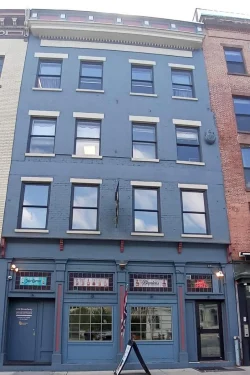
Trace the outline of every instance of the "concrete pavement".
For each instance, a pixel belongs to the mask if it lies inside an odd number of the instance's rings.
[[[208,375],[250,375],[250,367],[241,367],[239,368],[235,368],[235,372],[232,368],[227,368],[231,371],[212,371],[200,372],[197,370],[191,368],[181,369],[170,369],[150,370],[151,375],[203,375],[201,374]],[[22,371],[18,372],[0,372],[0,375],[113,375],[113,371],[81,371],[83,372],[75,371],[77,372],[69,371],[56,372],[46,371]],[[131,370],[129,371],[123,370],[121,374],[124,375],[145,375],[145,372],[142,370]]]

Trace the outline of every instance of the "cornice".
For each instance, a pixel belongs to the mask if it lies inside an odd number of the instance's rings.
[[[94,24],[88,23],[64,21],[47,21],[30,19],[28,23],[31,33],[35,36],[41,38],[49,39],[72,40],[109,43],[128,44],[146,46],[178,48],[183,49],[197,49],[201,48],[204,35],[196,33],[158,29],[140,27],[136,26],[116,25],[107,25],[95,22]]]

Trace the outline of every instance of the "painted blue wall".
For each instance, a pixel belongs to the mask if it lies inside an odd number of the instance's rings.
[[[133,239],[130,234],[132,230],[132,191],[129,180],[160,181],[164,184],[160,190],[161,204],[162,230],[166,235],[158,241],[196,241],[181,238],[182,228],[180,193],[177,183],[208,184],[208,201],[210,222],[213,239],[205,241],[215,243],[229,243],[229,238],[218,142],[211,146],[207,145],[204,140],[204,134],[209,128],[216,132],[213,115],[210,109],[207,80],[202,51],[193,51],[193,57],[189,58],[116,51],[69,48],[40,47],[40,40],[30,35],[23,77],[17,119],[3,230],[3,237],[39,237],[39,234],[17,234],[13,231],[17,226],[17,222],[21,185],[21,176],[50,176],[54,178],[51,190],[48,223],[49,234],[43,234],[42,237],[59,238],[74,238],[66,233],[69,228],[70,199],[71,191],[70,177],[83,178],[103,178],[103,183],[100,190],[100,218],[99,227],[101,231],[100,239]],[[56,129],[55,158],[33,158],[24,156],[27,146],[30,123],[29,110],[52,110],[60,111]],[[101,126],[101,154],[104,160],[72,159],[74,151],[75,120],[72,112],[85,112],[104,113],[105,117]],[[129,115],[160,117],[160,122],[157,126],[158,154],[161,163],[131,162],[132,146],[131,136],[132,131]],[[201,148],[205,166],[176,165],[177,154],[175,136],[175,127],[172,122],[173,118],[202,121],[202,126],[200,130]],[[70,57],[62,62],[62,92],[33,91],[38,67],[38,59],[34,57],[35,52],[67,53]],[[79,76],[79,55],[94,56],[103,56],[107,59],[104,65],[104,94],[76,92]],[[155,60],[154,72],[155,92],[158,98],[129,96],[130,88],[131,66],[128,59]],[[172,100],[171,71],[168,63],[190,64],[195,66],[194,75],[195,90],[198,101]],[[120,216],[118,229],[114,226],[115,209],[114,194],[118,179],[120,179]],[[152,241],[151,237],[146,237],[145,241]]]

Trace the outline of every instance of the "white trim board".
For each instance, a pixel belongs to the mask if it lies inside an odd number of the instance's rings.
[[[160,118],[158,117],[139,116],[137,116],[129,115],[129,121],[132,122],[139,122],[146,123],[144,122],[151,123],[158,123],[160,122]]]
[[[60,112],[58,111],[47,111],[33,110],[29,110],[28,115],[29,113],[29,116],[47,117],[58,117],[60,116]]]
[[[145,65],[152,66],[156,65],[156,62],[154,61],[143,60],[129,59],[129,63],[131,64],[140,65]]]
[[[34,57],[39,58],[57,59],[66,59],[68,58],[68,54],[54,53],[46,53],[36,52],[34,55]]]
[[[201,121],[186,120],[180,119],[174,119],[172,120],[174,125],[183,126],[187,126],[200,127],[202,125]]]
[[[98,61],[102,62],[106,61],[106,57],[90,56],[78,56],[78,59],[82,61]]]
[[[73,116],[74,118],[91,119],[104,119],[104,114],[98,113],[89,113],[77,112],[73,112]]]
[[[88,179],[74,178],[70,178],[70,182],[72,183],[81,184],[94,184],[99,185],[97,184],[102,184],[102,179]]]
[[[193,65],[177,64],[172,63],[168,63],[168,66],[172,68],[180,69],[189,70],[194,70],[195,68],[195,66]]]
[[[53,182],[53,177],[21,177],[21,181],[24,182]]]
[[[130,182],[131,186],[135,186],[150,187],[160,187],[162,186],[162,182],[145,181],[132,181]]]
[[[208,190],[208,185],[194,184],[186,184],[178,183],[178,188],[183,189],[189,189],[193,190],[191,189],[204,190]]]

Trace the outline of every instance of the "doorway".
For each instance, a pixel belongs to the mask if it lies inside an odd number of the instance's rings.
[[[196,305],[197,329],[197,334],[198,360],[224,360],[223,334],[222,325],[221,302],[197,302]]]
[[[9,299],[9,307],[7,337],[7,363],[12,363],[12,362],[25,364],[38,363],[50,364],[51,362],[53,350],[54,314],[54,300],[43,300]]]

